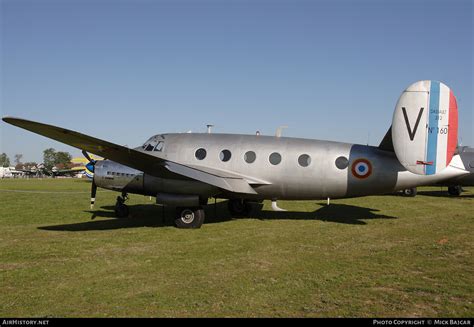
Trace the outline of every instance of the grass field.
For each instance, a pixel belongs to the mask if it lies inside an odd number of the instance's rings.
[[[269,203],[265,202],[263,210],[243,219],[231,219],[223,202],[207,209],[206,222],[200,230],[182,230],[172,227],[174,211],[168,210],[162,216],[162,210],[146,197],[132,195],[129,202],[131,217],[124,219],[113,219],[113,206],[117,193],[103,191],[98,193],[95,211],[89,211],[89,183],[81,180],[0,180],[0,316],[73,317],[239,316],[260,317],[294,317],[441,316],[472,317],[474,313],[474,188],[470,188],[459,198],[448,197],[440,188],[422,188],[414,199],[397,196],[377,196],[354,199],[335,200],[327,207],[323,201],[279,202],[280,206],[291,211],[284,213],[271,212]]]

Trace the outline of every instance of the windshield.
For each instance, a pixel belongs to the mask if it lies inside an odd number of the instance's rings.
[[[164,137],[160,135],[158,135],[153,137],[152,137],[145,142],[142,147],[145,151],[156,151],[160,152],[163,150],[164,146]]]

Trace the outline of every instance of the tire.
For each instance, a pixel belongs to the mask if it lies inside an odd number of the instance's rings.
[[[176,210],[177,212],[175,220],[175,225],[177,228],[190,229],[197,229],[201,228],[202,224],[204,223],[205,217],[205,213],[202,207],[189,208],[183,207],[185,208],[177,208]]]
[[[410,197],[415,197],[417,194],[417,188],[407,188],[409,189],[404,189],[402,192],[403,196]]]
[[[122,203],[117,203],[115,207],[115,214],[117,218],[124,218],[128,217],[129,213],[129,209],[128,206]]]
[[[462,192],[463,191],[461,186],[457,185],[458,186],[449,186],[448,189],[448,193],[452,196],[460,196]]]

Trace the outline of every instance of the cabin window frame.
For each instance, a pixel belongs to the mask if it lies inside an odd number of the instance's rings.
[[[219,158],[221,162],[229,162],[231,160],[232,156],[232,152],[226,148],[219,153]]]
[[[311,165],[312,161],[312,157],[308,154],[305,153],[298,156],[298,163],[300,167],[305,168],[309,167]]]
[[[204,160],[207,156],[207,151],[206,149],[201,147],[201,148],[196,149],[194,153],[194,157],[198,160],[200,161]],[[200,150],[202,154],[202,150],[204,152],[204,156],[202,158],[198,156],[198,153]]]
[[[282,161],[282,155],[278,152],[274,152],[269,155],[269,162],[274,166],[275,166],[279,165]],[[276,160],[276,161],[274,160],[275,158]]]
[[[244,158],[243,156],[244,161],[248,164],[252,164],[256,161],[257,157],[257,155],[255,151],[249,150],[244,153]],[[249,153],[250,154],[253,156],[253,160],[248,160],[247,161]]]

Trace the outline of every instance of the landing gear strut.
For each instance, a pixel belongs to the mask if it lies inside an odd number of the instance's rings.
[[[177,207],[176,210],[176,214],[175,223],[176,227],[181,228],[193,229],[197,229],[201,227],[204,221],[205,217],[205,213],[202,207],[194,207],[190,208],[184,207]]]
[[[463,190],[461,186],[457,185],[455,186],[449,186],[448,189],[448,193],[452,196],[460,196]]]
[[[128,217],[129,213],[129,209],[127,205],[124,204],[127,199],[128,201],[128,197],[127,193],[122,193],[122,196],[118,196],[116,200],[115,209],[115,214],[117,218],[123,218]]]
[[[230,199],[228,202],[228,208],[232,216],[242,217],[245,216],[249,215],[252,209],[252,207],[251,203],[242,199]]]

